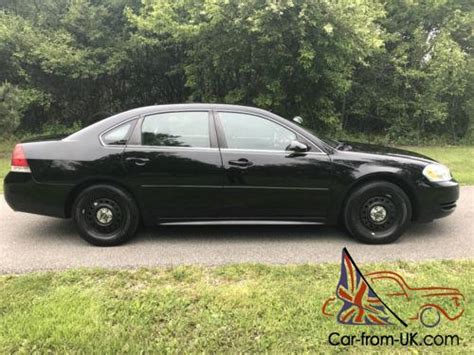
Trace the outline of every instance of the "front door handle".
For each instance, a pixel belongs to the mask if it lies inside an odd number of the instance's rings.
[[[232,160],[227,163],[232,166],[241,167],[243,168],[252,166],[254,163],[244,158],[243,158],[236,160]]]
[[[129,157],[125,159],[127,160],[125,161],[129,162],[133,162],[138,166],[142,166],[146,165],[149,161],[151,159],[146,158],[134,157]]]

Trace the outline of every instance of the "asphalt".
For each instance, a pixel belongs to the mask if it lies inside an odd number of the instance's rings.
[[[398,260],[455,259],[472,259],[474,255],[474,186],[461,188],[461,195],[456,211],[449,217],[425,224],[412,224],[401,239],[390,245],[373,246],[358,243],[338,228],[319,226],[244,226],[238,225],[216,226],[163,226],[140,231],[135,239],[122,246],[110,248],[93,247],[80,239],[71,220],[63,220],[11,211],[0,194],[0,273],[21,273],[33,271],[85,267],[127,268],[146,266],[167,266],[183,264],[217,265],[229,263],[259,263],[286,264],[339,262],[342,247],[346,246],[357,263]]]

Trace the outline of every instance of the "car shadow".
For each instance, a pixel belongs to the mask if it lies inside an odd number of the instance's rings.
[[[359,243],[340,227],[313,225],[230,225],[193,225],[140,227],[135,237],[127,244],[154,243],[210,242],[214,241],[230,243],[247,242],[304,242],[317,240],[321,242],[339,242],[348,244]],[[72,220],[55,219],[51,218],[36,224],[35,237],[37,241],[46,241],[50,243],[68,243],[81,244],[86,243],[80,239]],[[440,224],[436,221],[432,223],[411,224],[401,239],[395,243],[413,242],[421,236],[435,239],[439,234]]]
[[[196,241],[203,240],[225,240],[229,242],[240,241],[293,241],[305,241],[317,239],[330,239],[351,240],[348,236],[336,227],[321,226],[315,225],[208,225],[190,226],[183,225],[181,226],[162,226],[142,228],[135,240],[156,239],[169,242],[180,240]]]
[[[35,239],[46,240],[51,243],[72,243],[79,244],[83,241],[80,238],[75,225],[72,220],[52,218],[44,219],[44,222],[39,223],[39,222],[35,224]]]

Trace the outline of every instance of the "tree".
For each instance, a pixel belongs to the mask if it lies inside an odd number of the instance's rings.
[[[87,124],[123,110],[144,105],[191,101],[220,102],[253,105],[268,109],[288,118],[301,114],[309,126],[321,132],[379,134],[397,140],[401,137],[414,139],[443,134],[456,141],[473,129],[473,89],[472,32],[473,14],[471,2],[460,0],[331,1],[279,0],[54,0],[29,1],[0,0],[0,81],[8,93],[3,104],[9,107],[12,126],[20,124],[20,130],[39,130],[45,123],[54,122],[70,125],[77,121]]]

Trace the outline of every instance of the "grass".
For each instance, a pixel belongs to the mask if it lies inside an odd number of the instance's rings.
[[[411,150],[425,155],[434,159],[444,164],[450,168],[453,175],[462,185],[474,185],[474,146],[447,146],[443,147],[402,147],[405,149]]]
[[[411,150],[428,156],[448,166],[451,170],[455,178],[463,185],[474,185],[474,146],[446,146],[444,147],[402,147],[405,149]],[[0,193],[3,193],[3,179],[10,169],[10,155],[15,143],[9,140],[0,142]]]
[[[114,271],[110,270],[78,270],[27,274],[18,276],[0,276],[0,353],[20,352],[101,353],[176,352],[180,353],[263,352],[273,353],[347,351],[354,353],[370,351],[409,351],[414,352],[430,350],[473,353],[474,315],[472,303],[467,303],[464,315],[453,323],[443,318],[438,328],[425,328],[417,321],[410,321],[407,329],[401,326],[379,327],[337,325],[335,317],[324,317],[320,311],[324,300],[334,295],[339,276],[339,265],[331,264],[290,266],[242,265],[215,267],[179,266],[181,267]],[[437,262],[374,264],[362,265],[362,272],[388,269],[402,274],[411,286],[446,286],[459,288],[468,298],[474,293],[474,261],[435,261]],[[401,331],[419,332],[419,337],[428,334],[456,334],[462,339],[459,346],[427,347],[364,348],[357,346],[348,348],[329,346],[328,335],[335,330],[343,334],[359,334],[363,331],[372,334],[397,334]],[[419,308],[415,305],[400,299],[390,298],[390,305],[405,320]],[[452,304],[452,300],[448,298],[441,302]]]
[[[10,159],[0,157],[0,193],[3,193],[3,182],[4,178],[9,171],[10,169]]]
[[[9,171],[10,169],[10,165],[11,153],[13,149],[14,144],[16,144],[9,140],[4,140],[0,141],[0,193],[3,193],[3,182],[4,178]]]

